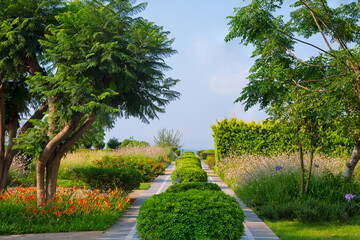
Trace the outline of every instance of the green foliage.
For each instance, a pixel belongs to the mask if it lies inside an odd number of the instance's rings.
[[[137,231],[140,238],[153,240],[160,239],[164,240],[168,239],[231,239],[236,240],[242,237],[244,230],[243,222],[244,220],[244,214],[236,200],[221,191],[201,191],[193,189],[185,192],[175,193],[164,193],[152,196],[144,202],[140,208],[137,224]]]
[[[206,160],[205,159],[208,157],[206,156],[213,155],[215,154],[215,150],[214,149],[210,149],[208,150],[201,150],[197,152],[196,151],[196,155],[202,159]]]
[[[312,176],[312,180],[310,185],[308,194],[301,194],[298,189],[299,181],[299,173],[294,173],[278,171],[276,174],[263,176],[257,179],[253,178],[249,180],[247,184],[240,186],[236,189],[236,193],[244,202],[248,206],[255,209],[259,216],[274,220],[298,220],[304,222],[335,221],[345,222],[348,217],[354,216],[359,214],[360,210],[356,204],[345,201],[345,194],[350,193],[360,194],[360,190],[359,185],[352,183],[344,183],[342,176],[335,176],[329,172],[326,176]],[[354,200],[359,202],[359,199]]]
[[[182,153],[182,157],[190,156],[191,157],[195,157],[195,156],[194,152],[190,151],[185,151]]]
[[[134,189],[139,187],[142,180],[142,176],[140,172],[133,168],[109,168],[87,167],[82,168],[78,167],[73,169],[74,178],[77,180],[80,180],[84,182],[89,186],[94,189],[101,189],[105,190],[118,188],[123,190],[126,192],[130,192]]]
[[[106,156],[101,159],[94,161],[93,166],[98,168],[105,169],[112,169],[133,168],[141,174],[141,182],[151,182],[158,176],[164,172],[166,167],[166,163],[161,162],[149,158],[128,156],[129,157],[121,156]]]
[[[145,141],[139,141],[131,139],[125,139],[120,145],[120,147],[133,146],[150,146],[148,145],[150,144]]]
[[[177,176],[177,172],[181,173],[180,174],[180,183],[197,182],[206,182],[208,181],[208,177],[206,171],[198,167],[185,167],[187,168],[182,168],[174,170],[172,173],[171,179],[173,185]]]
[[[164,128],[157,131],[157,135],[155,136],[154,137],[154,143],[159,146],[166,147],[173,147],[180,148],[183,146],[181,142],[181,139],[182,135],[177,129],[175,133],[173,129],[169,130],[166,130],[168,129]]]
[[[117,140],[119,139],[113,138],[112,138],[108,141],[107,146],[107,147],[111,149],[115,149],[119,147],[121,144],[122,143]]]
[[[166,191],[166,193],[177,193],[187,191],[191,189],[195,189],[205,191],[209,190],[210,191],[221,191],[221,189],[217,184],[206,182],[190,182],[188,183],[182,183],[169,186],[169,187]]]
[[[218,121],[216,125],[212,125],[213,135],[216,147],[216,151],[221,157],[233,153],[240,154],[244,153],[265,154],[279,152],[295,151],[297,148],[296,136],[299,132],[292,132],[287,130],[287,124],[283,123],[266,120],[260,123],[251,122],[247,123],[242,120],[238,120],[235,118],[229,120],[225,119],[220,122]],[[334,122],[333,128],[324,131],[323,134],[322,142],[318,143],[316,151],[331,154],[338,153],[342,153],[347,150],[351,149],[351,145],[353,144],[353,139],[343,134],[336,128],[341,128],[341,122]],[[332,129],[337,129],[336,132]]]
[[[184,165],[192,165],[196,167],[196,166],[201,168],[201,163],[199,159],[195,157],[180,157],[175,160],[175,165],[177,168],[182,167],[184,167]]]

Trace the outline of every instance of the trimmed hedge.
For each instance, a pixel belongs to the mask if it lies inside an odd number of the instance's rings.
[[[175,165],[177,168],[185,164],[194,164],[192,165],[197,166],[201,168],[201,161],[197,158],[193,157],[195,158],[185,157],[187,158],[182,157],[181,158],[177,158],[175,162]]]
[[[211,149],[207,150],[201,150],[196,153],[196,155],[202,159],[206,160],[205,159],[208,157],[206,156],[213,155],[215,154],[215,150],[214,149]]]
[[[238,240],[243,236],[244,230],[244,215],[242,210],[236,200],[221,191],[202,191],[193,189],[185,192],[175,193],[164,193],[150,197],[141,205],[137,219],[137,231],[139,238],[147,240],[172,240],[199,239]]]
[[[182,157],[187,156],[195,156],[194,152],[190,151],[185,151],[182,153]]]
[[[172,183],[173,185],[177,177],[177,172],[180,172],[180,183],[195,182],[206,182],[208,181],[208,177],[206,171],[202,170],[204,169],[193,167],[194,168],[186,167],[188,168],[183,168],[174,170],[171,177]]]
[[[109,188],[114,189],[117,187],[125,191],[126,192],[130,192],[134,189],[139,187],[142,180],[142,175],[137,169],[131,168],[108,168],[86,167],[81,168],[74,168],[73,171],[75,178],[83,181],[89,186],[94,189],[99,189],[108,190]]]
[[[221,191],[221,189],[217,184],[206,182],[190,182],[188,183],[182,183],[169,186],[169,188],[165,191],[168,193],[177,193],[187,191],[193,189],[201,190],[203,191],[207,190],[216,191]]]

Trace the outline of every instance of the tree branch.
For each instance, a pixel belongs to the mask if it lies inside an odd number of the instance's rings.
[[[40,106],[36,112],[32,115],[30,119],[27,120],[27,121],[22,127],[20,131],[20,134],[22,134],[26,132],[26,130],[33,127],[33,125],[30,120],[38,120],[43,118],[44,117],[44,113],[47,111],[48,107],[46,103],[46,102],[41,106]]]
[[[284,48],[295,58],[299,61],[309,66],[316,67],[331,67],[340,68],[345,69],[341,67],[336,65],[316,65],[308,63],[304,61],[299,58],[290,50],[286,47]]]
[[[299,82],[299,84],[311,82],[315,82],[324,81],[328,79],[330,79],[336,77],[346,76],[349,74],[340,74],[338,75],[334,75],[320,79],[314,80],[307,80]]]
[[[313,11],[310,7],[308,0],[305,0],[306,4],[302,1],[301,2],[309,9],[312,16],[316,25],[317,25],[318,29],[320,32],[326,44],[331,51],[332,49],[326,37],[321,28]]]

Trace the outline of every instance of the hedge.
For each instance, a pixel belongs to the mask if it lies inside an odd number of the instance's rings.
[[[231,197],[220,191],[202,191],[193,189],[185,192],[175,193],[164,193],[150,197],[141,205],[137,219],[137,231],[138,235],[141,239],[156,240],[172,240],[199,239],[238,240],[243,236],[244,230],[244,216],[243,212],[235,198]]]
[[[190,182],[188,183],[182,183],[169,186],[169,188],[165,191],[168,193],[175,193],[187,191],[192,189],[203,190],[203,191],[208,190],[217,191],[221,191],[221,189],[217,184],[206,182]]]
[[[177,168],[181,166],[186,163],[188,164],[192,164],[201,168],[201,162],[198,158],[194,157],[180,157],[175,160],[175,165]]]
[[[223,156],[235,153],[240,155],[244,153],[261,154],[274,153],[288,151],[293,151],[297,150],[297,144],[294,140],[294,134],[286,131],[285,125],[281,123],[268,120],[266,120],[261,123],[255,123],[254,121],[246,123],[245,121],[233,118],[229,120],[225,119],[216,123],[218,124],[212,126],[215,148],[215,157],[217,161],[222,156]],[[353,139],[347,135],[341,134],[342,125],[338,122],[334,122],[332,128],[337,130],[336,131],[329,129],[324,132],[324,138],[316,151],[329,154],[346,152],[351,150],[353,146]]]
[[[206,171],[202,170],[204,169],[194,167],[190,168],[191,167],[187,167],[185,168],[177,169],[172,172],[171,180],[173,185],[174,183],[177,178],[177,172],[180,172],[180,183],[195,182],[206,182],[208,181],[208,177]]]
[[[108,190],[109,188],[114,189],[117,187],[125,191],[126,192],[130,192],[134,189],[139,187],[142,180],[142,175],[137,169],[131,168],[108,168],[86,167],[80,168],[74,168],[73,170],[74,178],[81,180],[89,186],[94,189],[99,189]]]

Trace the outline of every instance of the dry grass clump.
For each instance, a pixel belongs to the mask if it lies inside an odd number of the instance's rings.
[[[293,173],[300,172],[300,162],[298,154],[294,153],[282,154],[266,156],[264,155],[258,155],[244,154],[240,156],[234,155],[230,155],[219,160],[218,164],[219,170],[223,175],[225,179],[232,187],[244,185],[251,179],[255,179],[262,178],[266,176],[270,176],[281,170],[283,172]],[[313,169],[313,175],[322,175],[330,172],[336,175],[344,171],[346,159],[342,157],[330,157],[323,154],[317,154],[314,156]],[[309,167],[310,155],[305,155],[304,157],[306,169]]]
[[[85,167],[91,165],[95,160],[99,160],[106,156],[112,156],[117,155],[127,156],[142,157],[154,159],[159,159],[159,158],[167,155],[167,149],[157,146],[127,146],[122,148],[114,150],[81,150],[71,153],[67,154],[61,161],[60,172],[67,171],[75,167]]]

